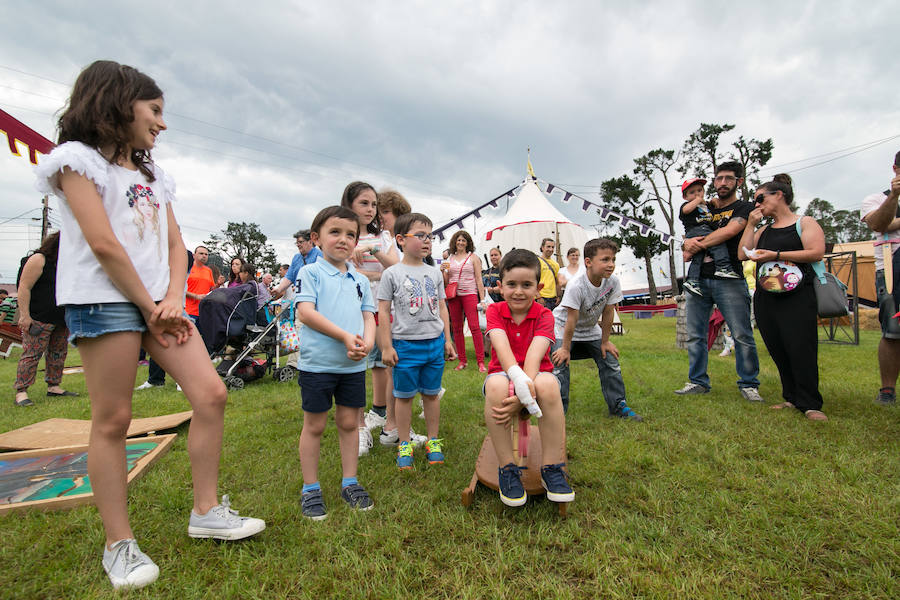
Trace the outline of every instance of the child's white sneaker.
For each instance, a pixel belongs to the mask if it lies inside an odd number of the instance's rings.
[[[214,506],[203,516],[191,511],[188,530],[188,535],[193,538],[211,538],[225,540],[239,540],[256,534],[264,530],[266,526],[264,521],[258,518],[240,517],[238,511],[231,509],[228,495],[223,495],[221,504]]]
[[[150,558],[139,549],[137,542],[133,539],[124,539],[116,542],[108,549],[104,546],[102,564],[114,588],[141,588],[154,582],[158,578],[159,568]]]
[[[380,444],[387,446],[396,446],[399,442],[399,435],[397,429],[389,430],[385,430],[383,429],[380,435]],[[428,438],[422,435],[417,434],[410,428],[410,442],[415,446],[420,446],[426,442]]]
[[[369,430],[384,426],[386,422],[386,418],[381,416],[373,410],[370,410],[365,413],[364,420],[366,428]]]
[[[372,433],[365,427],[358,428],[359,436],[359,441],[358,456],[362,457],[368,454],[374,443]]]

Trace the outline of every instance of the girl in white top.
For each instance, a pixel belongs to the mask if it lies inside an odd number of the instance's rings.
[[[572,247],[567,251],[567,259],[568,263],[566,267],[559,271],[558,278],[559,297],[561,298],[564,290],[568,281],[572,279],[582,270],[583,266],[580,260],[580,253],[578,248]]]
[[[90,397],[92,421],[88,455],[88,474],[107,537],[102,562],[114,587],[142,587],[157,579],[159,568],[139,550],[130,526],[127,507],[125,438],[131,419],[131,400],[139,350],[143,346],[182,387],[193,409],[188,445],[195,494],[187,533],[192,537],[239,539],[262,531],[266,524],[259,519],[241,518],[216,496],[226,397],[225,387],[215,372],[199,336],[183,310],[187,255],[171,206],[176,197],[174,183],[149,157],[157,135],[164,130],[162,93],[152,79],[133,68],[109,61],[96,61],[79,74],[67,106],[58,123],[60,144],[36,168],[39,190],[59,196],[62,221],[57,283],[58,305],[65,305],[71,340],[79,347]]]
[[[366,182],[356,181],[347,185],[342,196],[341,205],[351,209],[359,218],[361,231],[357,246],[353,256],[353,262],[358,272],[369,278],[372,291],[374,297],[384,269],[398,262],[399,257],[393,246],[390,233],[382,229],[382,221],[377,209],[377,195],[373,187]],[[376,345],[368,359],[368,366],[372,368],[373,405],[386,406],[388,397],[392,397],[393,391],[391,372],[381,361],[381,354]],[[373,444],[373,438],[365,422],[365,408],[359,412],[359,456],[366,455]]]

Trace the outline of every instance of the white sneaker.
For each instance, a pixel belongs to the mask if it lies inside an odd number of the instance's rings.
[[[114,588],[118,589],[126,587],[135,588],[141,588],[157,580],[159,573],[159,568],[147,555],[140,551],[135,539],[124,539],[114,543],[110,549],[104,548],[102,563]]]
[[[181,386],[179,385],[181,384],[176,384],[176,390],[180,392],[182,392],[183,391]]]
[[[720,358],[721,357],[729,356],[731,353],[731,349],[726,347],[719,354]]]
[[[381,416],[373,410],[369,410],[369,411],[365,413],[364,419],[366,428],[369,430],[384,426],[386,422],[386,418]]]
[[[160,386],[153,384],[152,385],[149,381],[145,381],[144,383],[133,389],[136,391],[151,389],[159,387],[163,387],[164,386]]]
[[[191,511],[188,530],[188,535],[193,538],[211,538],[225,540],[239,540],[256,534],[264,530],[266,526],[264,521],[258,518],[240,517],[237,511],[230,508],[229,496],[223,494],[221,504],[214,506],[204,515],[199,515]]]
[[[419,399],[420,408],[422,409],[419,418],[424,420],[425,416],[424,409],[424,402],[422,397],[420,394]],[[436,397],[437,401],[440,402],[446,392],[446,388],[442,387]]]
[[[383,430],[382,431],[379,438],[382,445],[389,446],[396,446],[399,442],[399,436],[397,428],[389,431]],[[428,438],[425,436],[417,434],[410,428],[410,442],[415,446],[420,446],[426,442]]]
[[[360,457],[368,455],[369,451],[373,446],[374,443],[372,433],[365,427],[358,428],[359,434],[359,441],[358,456]]]
[[[703,386],[692,382],[687,382],[681,389],[673,391],[676,394],[681,395],[704,394],[710,392],[709,388]]]

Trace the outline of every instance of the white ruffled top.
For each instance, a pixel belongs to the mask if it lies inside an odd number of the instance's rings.
[[[155,301],[163,300],[169,285],[167,204],[175,200],[175,182],[160,168],[153,164],[155,182],[148,182],[142,173],[109,163],[96,149],[79,142],[67,142],[54,148],[50,154],[42,158],[35,170],[37,190],[46,195],[54,194],[60,198],[61,231],[56,287],[57,303],[61,305],[129,302],[108,277],[86,241],[64,193],[59,187],[59,177],[65,166],[81,174],[94,183],[113,231],[135,267],[145,287]]]

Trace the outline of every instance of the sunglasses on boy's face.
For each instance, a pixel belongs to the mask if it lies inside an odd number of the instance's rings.
[[[435,236],[429,233],[417,232],[419,233],[408,233],[404,234],[404,237],[414,237],[420,241],[423,242],[429,241],[433,241]]]

